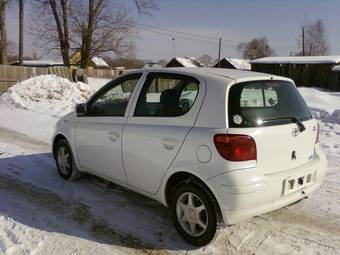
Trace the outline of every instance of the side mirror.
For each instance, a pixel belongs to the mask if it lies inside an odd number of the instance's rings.
[[[77,116],[81,116],[86,114],[87,110],[87,108],[86,103],[79,103],[81,104],[76,104],[76,110],[75,108],[77,115]]]

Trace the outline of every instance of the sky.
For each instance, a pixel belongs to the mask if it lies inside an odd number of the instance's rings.
[[[136,42],[136,57],[147,60],[156,61],[163,59],[169,59],[175,56],[191,56],[198,57],[206,53],[216,59],[218,54],[218,38],[222,37],[222,44],[221,53],[222,57],[240,57],[235,49],[238,43],[245,42],[257,37],[266,37],[278,56],[289,55],[293,52],[299,51],[297,42],[297,38],[301,35],[301,26],[308,22],[314,22],[319,18],[323,21],[327,31],[330,53],[334,55],[340,54],[340,14],[340,0],[334,0],[166,0],[159,0],[159,10],[153,12],[151,16],[138,16],[132,1],[125,0],[127,7],[131,9],[130,14],[136,23],[136,28],[138,35]],[[7,18],[9,38],[17,42],[18,33],[17,24],[17,8],[13,5]],[[30,38],[26,36],[27,47],[24,53],[28,56],[40,51]],[[200,35],[205,38],[197,37],[166,31],[171,30]],[[33,15],[27,6],[27,16]],[[150,28],[151,25],[160,29]],[[24,23],[29,23],[29,16],[28,21]]]

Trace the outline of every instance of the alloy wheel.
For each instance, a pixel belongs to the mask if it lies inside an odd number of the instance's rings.
[[[190,235],[195,237],[200,236],[206,232],[208,225],[208,215],[206,207],[202,201],[198,196],[191,192],[186,192],[181,194],[178,199],[176,205],[176,213],[178,221],[181,226],[186,233]]]

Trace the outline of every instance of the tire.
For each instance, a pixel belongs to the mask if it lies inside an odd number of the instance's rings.
[[[71,148],[69,144],[66,139],[63,139],[57,142],[55,153],[55,159],[56,161],[57,169],[61,177],[66,180],[71,180],[71,181],[79,179],[81,175],[76,166]]]
[[[203,246],[209,244],[217,235],[218,230],[222,227],[223,223],[221,215],[219,211],[217,203],[211,193],[201,184],[192,182],[183,182],[175,187],[173,191],[173,197],[170,204],[171,216],[175,227],[181,236],[189,243],[196,246]],[[191,208],[189,200],[191,196],[192,205]]]

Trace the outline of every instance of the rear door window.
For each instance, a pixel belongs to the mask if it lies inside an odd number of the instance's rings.
[[[264,123],[263,121],[268,119],[286,117],[295,117],[302,121],[308,120],[312,118],[312,116],[306,104],[296,88],[292,83],[285,81],[254,81],[250,82],[236,84],[230,88],[228,105],[229,121],[229,127],[253,127],[267,125],[278,125],[292,122],[288,119],[281,119],[277,121]]]
[[[199,86],[199,81],[192,77],[180,74],[162,73],[150,73],[148,76],[138,99],[134,115],[138,117],[175,117],[185,115],[192,107],[198,94]]]

